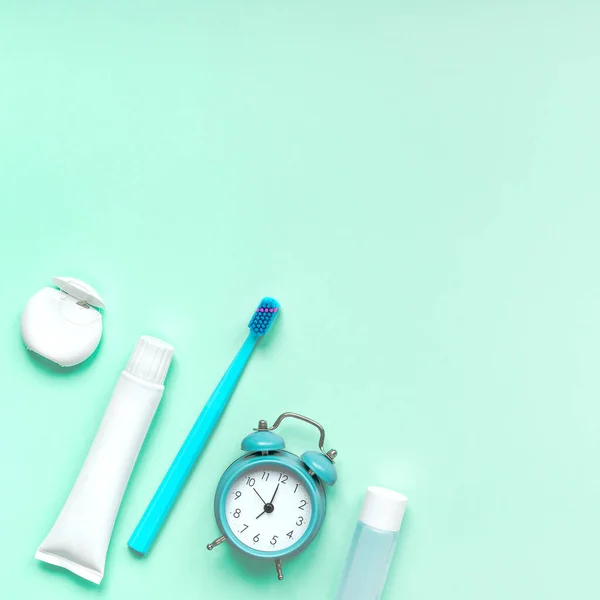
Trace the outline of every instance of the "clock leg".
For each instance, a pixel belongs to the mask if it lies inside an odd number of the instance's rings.
[[[278,578],[280,581],[283,580],[283,575],[281,562],[278,558],[275,562]]]
[[[221,536],[221,537],[208,544],[207,547],[208,550],[212,550],[215,547],[219,545],[226,540],[225,536]]]

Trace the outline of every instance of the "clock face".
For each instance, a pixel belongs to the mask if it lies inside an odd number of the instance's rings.
[[[303,479],[286,467],[266,464],[246,471],[234,481],[229,490],[225,505],[227,522],[232,532],[242,544],[256,550],[266,552],[279,552],[297,543],[306,532],[312,516],[312,505],[310,495]]]

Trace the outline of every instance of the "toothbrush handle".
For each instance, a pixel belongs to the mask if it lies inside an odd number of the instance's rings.
[[[129,540],[128,545],[132,550],[142,554],[147,553],[204,446],[212,431],[215,427],[256,344],[258,336],[250,334],[244,343],[225,374],[211,395],[171,465]]]

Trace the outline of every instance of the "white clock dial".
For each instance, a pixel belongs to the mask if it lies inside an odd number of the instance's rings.
[[[312,516],[312,505],[309,492],[300,478],[290,469],[273,465],[266,465],[251,469],[235,480],[228,493],[226,501],[226,520],[233,534],[245,545],[256,550],[267,552],[281,551],[293,545],[304,536]]]

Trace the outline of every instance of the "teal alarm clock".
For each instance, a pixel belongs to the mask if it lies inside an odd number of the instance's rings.
[[[221,477],[215,494],[214,509],[218,527],[222,535],[206,547],[210,550],[225,541],[242,553],[258,559],[275,561],[278,578],[283,579],[281,560],[303,551],[316,536],[324,520],[326,509],[325,485],[334,485],[337,477],[334,461],[338,453],[334,450],[324,451],[325,431],[319,423],[302,415],[288,412],[280,415],[270,428],[264,420],[259,421],[258,428],[243,439],[241,447],[246,454],[234,462]],[[298,419],[316,427],[320,432],[319,451],[307,451],[299,457],[284,450],[285,443],[282,437],[274,432],[286,418]]]

